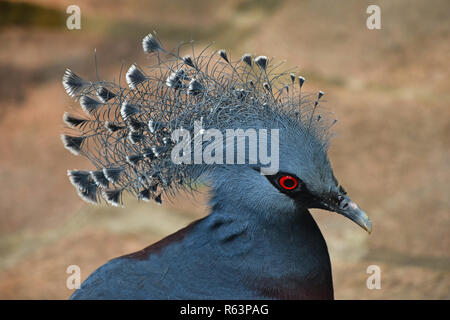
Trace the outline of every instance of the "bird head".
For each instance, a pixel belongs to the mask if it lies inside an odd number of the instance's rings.
[[[149,34],[142,41],[144,52],[155,57],[154,64],[148,68],[149,74],[135,65],[131,66],[125,76],[129,89],[115,83],[104,81],[94,82],[84,80],[67,68],[63,78],[63,85],[69,95],[79,101],[85,115],[81,117],[66,113],[63,118],[71,133],[62,135],[63,143],[73,154],[86,156],[94,165],[95,170],[68,170],[69,178],[81,197],[88,202],[97,203],[103,200],[115,206],[122,205],[122,192],[126,191],[145,201],[154,200],[161,204],[161,194],[171,194],[178,188],[195,188],[199,179],[208,178],[215,194],[211,202],[216,207],[232,205],[230,211],[263,214],[271,219],[295,215],[298,209],[319,208],[340,213],[370,232],[371,224],[367,216],[350,198],[334,176],[327,154],[331,127],[335,121],[329,121],[319,106],[323,91],[316,98],[301,91],[306,78],[287,72],[277,72],[279,66],[265,56],[244,55],[234,62],[224,49],[210,55],[204,50],[198,55],[180,56],[183,44],[173,52],[164,49],[155,35]],[[252,145],[244,144],[244,161],[228,161],[229,146],[235,149],[238,139],[227,137],[229,129],[240,130],[255,130],[258,141],[252,143],[261,152],[261,133],[266,131],[266,146],[271,158],[270,166],[259,157],[252,158]],[[197,153],[211,152],[210,142],[202,138],[196,145],[195,138],[212,132],[225,136],[225,140],[216,138],[214,143],[226,141],[215,149],[215,157],[224,146],[223,155],[227,162],[195,163]],[[181,136],[194,137],[194,143],[179,142]],[[181,153],[183,159],[187,154],[187,161],[175,161]],[[197,130],[197,122],[201,122],[203,129]],[[231,160],[240,160],[233,155]]]
[[[330,124],[306,123],[300,119],[294,119],[288,114],[278,113],[270,115],[271,119],[264,122],[264,127],[268,132],[272,127],[278,130],[276,139],[271,139],[268,145],[273,157],[278,156],[277,166],[276,170],[260,163],[252,165],[230,165],[216,168],[212,173],[212,184],[215,194],[213,203],[221,202],[226,203],[235,208],[243,208],[239,211],[264,213],[265,217],[271,220],[293,216],[306,209],[316,208],[338,213],[348,218],[370,233],[372,229],[371,221],[367,215],[349,196],[342,185],[338,181],[335,176],[327,154],[330,136],[328,132]],[[260,120],[252,124],[257,127],[262,125]],[[237,147],[234,141],[232,147]],[[275,146],[278,151],[273,152]],[[251,127],[248,122],[246,127]]]

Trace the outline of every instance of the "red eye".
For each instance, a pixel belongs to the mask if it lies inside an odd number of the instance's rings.
[[[282,176],[279,180],[279,185],[283,188],[287,190],[291,190],[295,189],[298,185],[298,181],[296,178],[286,175],[288,176]]]

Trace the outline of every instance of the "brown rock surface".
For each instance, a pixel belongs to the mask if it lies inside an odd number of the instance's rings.
[[[450,5],[449,1],[435,1],[432,5],[423,1],[380,1],[382,13],[382,30],[370,31],[365,26],[367,2],[363,1],[256,1],[247,0],[219,1],[157,1],[142,2],[78,1],[83,17],[81,30],[42,27],[37,19],[33,25],[0,25],[0,225],[0,299],[67,299],[72,292],[66,288],[66,267],[75,263],[81,267],[83,280],[97,267],[114,257],[138,250],[174,231],[207,212],[204,194],[196,202],[182,198],[169,205],[157,206],[128,201],[125,209],[89,206],[81,201],[67,179],[66,169],[90,168],[88,161],[72,155],[63,148],[58,135],[63,131],[62,116],[64,111],[80,107],[66,96],[60,81],[65,67],[69,66],[85,78],[95,78],[94,51],[96,47],[99,73],[107,79],[117,78],[121,63],[126,67],[134,62],[146,63],[140,48],[140,39],[155,28],[168,48],[192,37],[201,46],[215,40],[214,49],[226,48],[234,59],[247,51],[286,60],[307,78],[306,91],[326,91],[326,105],[339,120],[330,154],[337,178],[373,220],[373,233],[369,236],[349,221],[338,215],[318,210],[314,213],[328,243],[332,260],[336,299],[450,299],[450,203],[450,98],[449,93]],[[382,273],[382,290],[368,290],[366,268],[372,264],[380,266]],[[65,3],[53,0],[29,1],[43,10],[55,8],[65,15]]]

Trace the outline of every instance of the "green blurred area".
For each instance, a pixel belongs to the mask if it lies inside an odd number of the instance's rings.
[[[166,48],[173,48],[182,42],[194,39],[197,52],[211,43],[214,50],[225,48],[234,61],[246,52],[265,55],[306,77],[305,91],[326,91],[326,107],[339,120],[330,151],[330,158],[338,179],[373,220],[373,233],[369,236],[341,216],[322,211],[313,213],[327,241],[332,261],[336,299],[450,299],[450,202],[450,118],[449,103],[450,2],[442,0],[431,3],[417,0],[380,1],[284,0],[242,0],[220,1],[216,0],[86,1],[33,0],[26,2],[0,2],[0,201],[0,299],[67,298],[72,292],[66,288],[66,267],[73,264],[80,265],[84,279],[97,267],[114,257],[140,249],[207,213],[207,193],[200,193],[194,201],[184,195],[161,207],[126,199],[126,209],[90,206],[81,202],[66,176],[66,169],[92,168],[88,161],[67,152],[60,143],[59,134],[65,130],[61,119],[64,111],[80,112],[78,104],[66,96],[61,84],[64,68],[69,67],[85,79],[96,79],[96,67],[101,78],[118,81],[131,64],[149,65],[153,61],[142,53],[141,39],[155,29]],[[366,288],[367,266],[379,265],[382,271],[382,290],[370,290]],[[381,9],[382,30],[368,30],[366,26],[368,4],[378,4]],[[66,29],[66,7],[73,4],[79,5],[81,12],[81,30]]]
[[[60,29],[64,28],[66,17],[62,11],[52,8],[50,8],[35,4],[24,2],[16,2],[0,1],[0,28],[15,26],[46,28],[56,28]]]

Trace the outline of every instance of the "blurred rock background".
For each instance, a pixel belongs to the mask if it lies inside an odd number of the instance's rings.
[[[181,41],[195,39],[199,48],[214,41],[213,49],[225,49],[234,59],[247,52],[287,60],[286,67],[295,67],[307,80],[306,91],[326,91],[326,106],[338,119],[330,155],[337,177],[373,220],[373,232],[370,236],[342,216],[318,210],[314,214],[328,243],[332,261],[336,299],[450,299],[450,205],[449,201],[450,181],[450,76],[450,2],[445,0],[432,1],[402,0],[392,1],[258,0],[162,0],[140,1],[35,0],[24,2],[0,2],[0,299],[67,299],[73,291],[66,288],[66,268],[70,265],[80,265],[83,280],[95,269],[113,257],[138,250],[206,214],[207,193],[199,193],[195,200],[182,196],[163,206],[155,206],[127,199],[125,209],[92,206],[82,202],[67,179],[66,169],[91,167],[87,160],[74,156],[62,147],[59,136],[63,129],[62,112],[80,107],[66,95],[60,83],[64,68],[69,66],[86,79],[95,79],[94,48],[96,48],[99,75],[109,80],[118,79],[121,64],[126,69],[135,62],[145,65],[147,59],[141,51],[141,38],[155,29],[167,47],[174,47]],[[375,3],[381,7],[382,30],[368,30],[366,7]],[[73,3],[81,8],[81,30],[68,30],[66,8]],[[366,286],[368,265],[378,265],[381,269],[381,290],[369,290]]]

